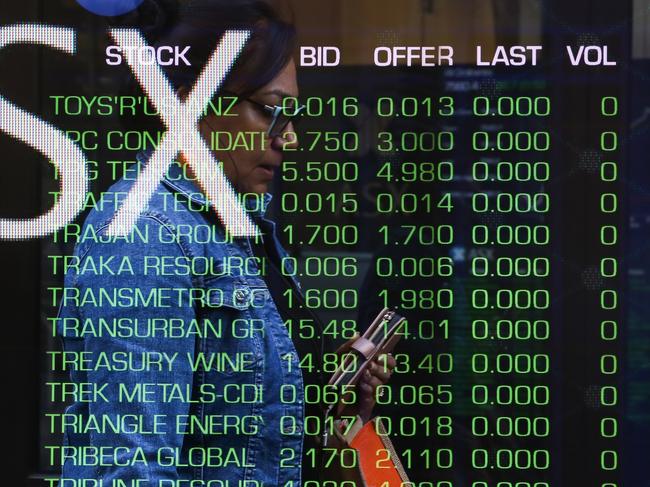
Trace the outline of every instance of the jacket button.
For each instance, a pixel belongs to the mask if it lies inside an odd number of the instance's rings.
[[[246,293],[243,289],[239,289],[235,291],[235,299],[237,303],[242,304],[245,302],[246,298]]]

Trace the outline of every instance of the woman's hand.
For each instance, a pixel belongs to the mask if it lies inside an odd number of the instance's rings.
[[[396,359],[390,354],[382,354],[372,361],[368,367],[364,372],[360,381],[357,393],[358,395],[358,414],[365,424],[371,418],[373,409],[376,402],[377,386],[387,384],[396,365]]]
[[[364,424],[371,418],[376,401],[377,387],[387,383],[390,379],[392,372],[396,365],[396,359],[390,354],[382,354],[372,360],[363,373],[356,389],[357,396],[357,400],[355,404],[348,404],[343,410],[342,415],[351,416],[359,415]],[[352,338],[340,346],[336,351],[337,354],[343,354],[349,351],[353,343],[359,336],[358,331]]]

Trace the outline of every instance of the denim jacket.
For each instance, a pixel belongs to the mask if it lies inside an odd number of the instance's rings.
[[[75,247],[75,262],[66,275],[57,327],[72,381],[79,384],[79,393],[65,413],[79,422],[66,426],[62,460],[62,479],[103,479],[103,485],[134,485],[164,487],[235,486],[300,486],[304,409],[303,382],[297,352],[268,290],[246,238],[227,239],[213,208],[209,208],[205,197],[177,164],[173,164],[137,222],[135,231],[125,238],[107,237],[106,229],[123,198],[113,196],[128,192],[133,182],[123,179],[111,186],[103,208],[93,208],[84,223],[83,238]],[[271,196],[266,194],[259,209],[246,200],[246,207],[272,226],[263,216]],[[287,255],[274,234],[274,243],[283,257]],[[135,479],[148,479],[136,485]]]

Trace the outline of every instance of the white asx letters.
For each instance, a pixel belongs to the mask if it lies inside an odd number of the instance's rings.
[[[254,236],[258,234],[257,227],[239,202],[233,188],[198,131],[197,123],[208,104],[220,86],[247,42],[251,32],[237,30],[227,31],[206,65],[187,98],[181,102],[158,64],[139,63],[138,54],[148,47],[140,32],[134,29],[113,29],[111,34],[119,46],[131,48],[123,50],[126,60],[168,129],[146,167],[135,182],[123,205],[119,208],[108,229],[110,235],[127,235],[148,203],[157,186],[178,154],[182,153],[194,172],[198,182],[228,231],[232,236]],[[71,222],[82,211],[88,188],[86,159],[81,149],[61,131],[28,112],[14,105],[0,95],[0,129],[45,155],[57,167],[61,182],[60,195],[56,203],[47,213],[32,219],[0,219],[0,239],[18,240],[41,237],[55,232]],[[76,34],[72,29],[31,24],[20,24],[0,28],[0,49],[10,44],[23,43],[43,44],[73,55],[76,51]]]
[[[86,160],[83,152],[61,131],[30,113],[16,106],[0,95],[0,130],[21,141],[43,154],[57,167],[60,177],[60,197],[52,208],[44,214],[32,219],[0,219],[0,238],[10,240],[20,240],[40,237],[57,231],[75,218],[83,208],[85,196],[88,190],[88,178],[86,172]],[[73,55],[76,51],[76,35],[73,29],[29,24],[20,24],[0,28],[0,49],[12,44],[20,43],[45,45]]]

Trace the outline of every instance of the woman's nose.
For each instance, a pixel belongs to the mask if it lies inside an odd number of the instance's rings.
[[[277,150],[295,150],[299,145],[298,136],[294,129],[293,123],[290,122],[283,130],[281,134],[278,135],[272,139],[272,147]]]

